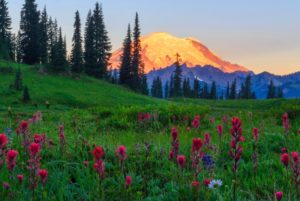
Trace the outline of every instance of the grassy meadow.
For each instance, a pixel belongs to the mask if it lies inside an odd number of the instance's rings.
[[[0,133],[7,135],[8,143],[1,149],[0,194],[1,200],[107,200],[111,201],[130,200],[157,201],[218,200],[222,201],[237,200],[276,200],[275,192],[283,191],[283,200],[300,200],[299,188],[293,180],[292,163],[285,167],[281,160],[282,148],[286,148],[288,153],[295,151],[299,152],[300,135],[298,130],[300,126],[300,100],[286,100],[282,99],[268,100],[243,100],[219,101],[184,99],[161,100],[136,94],[128,89],[99,80],[84,76],[77,78],[61,75],[48,75],[36,67],[14,64],[11,70],[7,69],[8,63],[0,61]],[[32,171],[28,166],[32,158],[23,133],[17,134],[16,129],[20,126],[22,119],[29,122],[28,130],[25,134],[29,143],[34,142],[36,134],[47,135],[39,142],[40,150],[39,169],[46,169],[48,173],[46,182],[41,182],[39,176],[32,176]],[[232,171],[233,160],[229,155],[231,139],[232,117],[239,117],[242,123],[242,134],[245,140],[238,143],[244,148],[238,163],[236,175]],[[22,70],[23,84],[29,87],[31,102],[22,104],[22,93],[9,88],[14,81],[15,71],[19,66]],[[182,166],[175,159],[170,159],[169,152],[172,148],[172,128],[177,128],[179,145],[178,155],[185,155],[186,163]],[[200,170],[197,174],[192,164],[191,151],[194,138],[202,138],[201,157],[198,166]],[[96,146],[102,146],[105,154],[101,159],[104,163],[104,173],[100,178],[94,167],[95,159],[92,152]],[[11,171],[7,167],[6,152],[11,149],[17,150],[16,164]],[[120,144],[126,147],[126,159],[122,160],[115,153]],[[288,112],[289,128],[286,133],[282,121],[282,114]],[[31,123],[33,115],[39,110],[43,116],[38,121]],[[208,181],[220,180],[222,184],[213,186],[204,184]],[[259,137],[256,142],[253,137],[253,128],[258,128]],[[199,126],[191,126],[197,115],[200,115]],[[222,134],[218,134],[217,125],[222,125],[223,130]],[[62,124],[64,128],[64,141],[59,128]],[[130,176],[132,180],[128,186],[125,177]],[[209,156],[210,164],[208,165],[203,156]],[[23,181],[18,180],[17,175],[23,175]],[[35,188],[29,188],[32,182],[36,183]],[[148,116],[144,119],[138,118],[142,114]],[[256,164],[253,159],[254,151],[256,155]],[[211,139],[207,143],[207,133]],[[49,101],[49,108],[44,104]]]

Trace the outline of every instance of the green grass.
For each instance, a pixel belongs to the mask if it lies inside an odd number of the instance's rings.
[[[232,194],[233,175],[231,170],[232,162],[228,155],[230,140],[231,117],[236,116],[240,117],[242,121],[243,134],[246,139],[242,144],[244,150],[238,169],[237,190],[238,200],[274,200],[274,192],[283,191],[285,200],[297,200],[295,187],[291,181],[291,173],[287,173],[280,161],[281,147],[287,147],[289,151],[299,151],[300,137],[297,133],[300,126],[300,100],[253,100],[219,101],[186,99],[180,98],[166,101],[136,94],[128,89],[99,80],[83,76],[79,80],[69,77],[36,73],[38,72],[31,66],[21,65],[24,78],[24,84],[28,85],[32,99],[31,103],[24,104],[20,100],[23,92],[16,92],[7,88],[14,81],[14,74],[0,74],[0,133],[5,132],[7,128],[17,129],[21,119],[28,120],[36,110],[40,110],[43,115],[43,120],[29,127],[31,142],[35,133],[43,133],[47,134],[47,140],[41,151],[41,168],[47,169],[49,173],[48,181],[44,187],[39,181],[34,195],[28,188],[29,174],[27,167],[29,157],[27,151],[21,146],[22,136],[17,136],[14,131],[9,137],[10,141],[6,149],[14,149],[18,150],[17,164],[11,177],[5,163],[0,169],[0,200],[108,200],[179,201],[193,200],[224,201],[231,200]],[[215,163],[214,168],[210,170],[203,167],[199,175],[194,179],[190,160],[192,140],[196,137],[204,138],[204,133],[210,133],[212,140],[212,148],[203,147],[203,151],[212,156]],[[171,147],[171,129],[174,125],[179,131],[179,153],[186,156],[187,164],[182,173],[175,162],[168,160],[168,154]],[[102,146],[106,152],[105,159],[105,178],[100,181],[93,168],[94,159],[91,152],[95,145]],[[258,144],[258,172],[254,174],[252,161],[253,147],[252,130],[253,126],[259,128],[260,136]],[[115,152],[118,145],[126,145],[128,157],[125,162],[125,167],[123,172]],[[288,137],[283,134],[281,118],[284,111],[289,113],[291,128]],[[203,182],[205,178],[221,179],[223,184],[220,188],[211,190],[204,186]],[[149,112],[153,117],[146,125],[140,125],[137,120],[137,114]],[[58,129],[62,123],[65,128],[65,149],[61,152]],[[200,129],[187,130],[196,114],[201,116]],[[202,182],[199,193],[191,191],[191,183],[193,179]],[[129,189],[124,188],[124,174],[132,176],[133,180],[132,185]],[[216,127],[219,123],[224,125],[224,132],[220,145]],[[24,174],[24,181],[21,185],[16,178],[16,174]],[[9,182],[11,186],[9,190],[3,189],[2,182]],[[50,109],[46,109],[44,101],[49,101],[51,105]],[[7,63],[0,60],[0,67],[4,67]],[[228,115],[228,122],[224,123],[222,119]],[[88,167],[84,168],[83,161],[88,161]],[[9,105],[12,109],[11,114],[6,110]],[[12,64],[14,69],[19,68],[18,64]],[[48,145],[50,138],[55,145]],[[38,104],[38,108],[33,107],[32,103]],[[211,118],[215,119],[215,123],[210,123]],[[5,160],[4,156],[0,154],[0,159]],[[185,116],[189,117],[187,121],[183,120]],[[252,120],[248,115],[252,112]]]

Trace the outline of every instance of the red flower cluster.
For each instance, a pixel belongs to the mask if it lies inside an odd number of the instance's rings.
[[[13,171],[13,170],[16,165],[16,158],[18,154],[19,153],[15,150],[9,150],[6,155],[6,161],[7,167],[9,171]]]
[[[61,125],[59,127],[59,132],[60,146],[61,152],[63,152],[64,151],[65,141],[64,127],[65,126]]]
[[[43,185],[45,185],[48,179],[48,171],[44,169],[39,169],[38,174]]]
[[[171,143],[172,147],[169,153],[169,159],[174,159],[176,160],[179,150],[179,145],[178,132],[176,128],[174,127],[173,126],[171,134],[172,138],[172,139]]]
[[[151,120],[151,116],[152,117],[150,113],[138,113],[137,120],[138,118],[138,122],[140,126],[143,125],[144,125]]]
[[[124,161],[127,157],[126,151],[126,147],[122,145],[121,145],[117,148],[116,153],[116,154],[120,161]]]
[[[300,185],[300,158],[298,152],[294,151],[295,152],[291,152],[291,156],[292,160],[291,161],[290,157],[288,153],[282,153],[280,159],[283,165],[284,165],[287,169],[290,163],[290,166],[292,174],[292,179],[294,183],[297,190],[297,192]]]
[[[287,167],[289,165],[290,159],[289,154],[287,153],[283,153],[280,158],[280,159],[283,164],[283,165]]]
[[[194,190],[199,191],[200,189],[200,182],[198,181],[192,181],[191,186],[192,186],[192,190]]]
[[[210,148],[211,138],[209,133],[205,133],[204,136],[204,144],[209,148]]]
[[[125,187],[127,187],[127,188],[131,186],[132,182],[132,180],[131,176],[126,176],[125,181]]]
[[[198,116],[195,116],[194,120],[192,121],[191,126],[194,128],[199,128],[200,124],[200,115],[196,115]]]
[[[204,179],[204,184],[207,188],[208,187],[211,181],[210,179]]]
[[[21,184],[23,182],[24,176],[20,174],[18,175],[17,176],[18,180]]]
[[[259,130],[257,128],[253,128],[253,137],[255,141],[257,141],[259,136]]]
[[[276,192],[275,195],[277,201],[281,201],[283,196],[283,194],[280,190],[279,192]]]
[[[186,159],[184,155],[178,155],[177,158],[177,162],[178,166],[182,169],[184,168],[186,163]]]
[[[102,147],[100,146],[97,147],[96,146],[92,152],[94,156],[95,161],[94,166],[95,171],[98,173],[99,177],[99,179],[102,179],[104,176],[105,165],[103,159],[103,158],[105,154],[105,153]]]
[[[40,165],[40,144],[34,142],[29,145],[30,157],[29,161],[28,162],[28,168],[30,172],[29,174],[30,188],[32,190],[34,190],[37,185],[37,175]]]
[[[234,161],[233,167],[232,168],[233,172],[235,172],[237,171],[238,163],[241,157],[242,152],[243,150],[241,145],[239,145],[239,143],[244,141],[245,140],[243,136],[242,135],[242,126],[241,128],[242,123],[240,119],[236,117],[233,117],[232,122],[231,134],[232,136],[231,145],[231,149],[229,153],[229,154]]]
[[[34,142],[41,145],[45,142],[46,138],[46,136],[44,133],[43,135],[39,134],[35,134],[34,137]]]
[[[201,158],[203,154],[202,155],[201,149],[203,144],[201,139],[199,138],[194,138],[192,144],[192,151],[191,156],[192,164],[192,168],[195,170],[194,177],[197,177],[198,173],[199,175],[200,169],[200,163],[199,163]]]
[[[7,138],[5,134],[0,134],[0,149],[2,149],[6,146],[8,142]]]
[[[217,126],[217,131],[220,137],[221,135],[222,137],[223,131],[223,126],[221,124]]]
[[[289,124],[289,120],[288,113],[284,113],[282,117],[282,122],[285,132],[285,134],[288,134],[290,126]]]

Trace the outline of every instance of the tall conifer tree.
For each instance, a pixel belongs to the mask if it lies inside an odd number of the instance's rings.
[[[74,31],[73,37],[72,42],[73,40],[71,55],[71,71],[74,73],[79,73],[83,72],[83,56],[82,45],[81,26],[80,15],[78,10],[75,14]]]
[[[40,53],[40,46],[39,41],[40,35],[39,30],[39,12],[37,9],[37,5],[34,0],[25,0],[25,2],[21,11],[21,20],[20,24],[21,38],[22,60],[25,63],[30,64],[34,64],[39,63]]]

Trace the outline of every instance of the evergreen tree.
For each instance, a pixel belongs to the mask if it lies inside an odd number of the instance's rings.
[[[270,84],[268,86],[268,90],[267,99],[271,99],[276,98],[276,87],[274,85],[273,80],[270,80]]]
[[[229,82],[227,82],[226,95],[226,99],[229,99],[230,97],[230,89]]]
[[[13,59],[11,56],[11,34],[10,29],[11,31],[11,19],[9,16],[7,4],[6,0],[0,0],[0,58],[5,59]]]
[[[200,91],[199,86],[199,82],[197,78],[194,79],[193,93],[193,97],[195,98],[199,98],[200,97],[199,92]]]
[[[51,63],[53,62],[55,55],[55,47],[58,41],[58,30],[57,21],[55,20],[53,21],[51,17],[50,17],[48,21],[48,34],[47,32],[49,42],[48,47],[48,62]]]
[[[162,82],[160,78],[158,76],[155,80],[154,78],[151,89],[151,95],[154,97],[159,98],[163,98],[162,87]]]
[[[51,65],[51,69],[52,71],[57,73],[58,72],[62,72],[66,71],[67,64],[66,55],[65,43],[63,38],[62,35],[62,31],[60,27],[59,29],[59,34],[57,43],[54,45],[54,49],[53,58]]]
[[[167,99],[169,98],[169,82],[167,81],[165,85],[164,94],[164,98]]]
[[[21,20],[20,24],[21,38],[22,60],[25,63],[30,64],[34,64],[39,63],[40,54],[39,35],[40,37],[39,30],[39,13],[37,9],[37,5],[34,0],[25,0],[25,3],[21,11]]]
[[[94,33],[94,18],[91,11],[89,11],[87,18],[85,33],[85,50],[84,54],[85,68],[85,72],[89,75],[94,76],[96,71],[95,70],[97,67],[96,50],[95,52],[94,43],[95,38]]]
[[[247,99],[251,99],[252,97],[252,87],[251,76],[249,73],[246,78],[244,86],[245,86],[244,93],[244,98]]]
[[[192,92],[191,91],[190,81],[188,77],[187,79],[184,79],[183,84],[183,88],[182,86],[183,92],[183,96],[186,97],[191,97]]]
[[[283,88],[281,87],[277,87],[277,98],[284,98]]]
[[[133,45],[132,64],[132,68],[131,66],[132,72],[132,88],[136,90],[138,90],[139,83],[144,74],[144,65],[142,61],[141,52],[141,43],[140,39],[141,31],[139,21],[138,13],[136,13],[135,20],[135,22],[133,32]]]
[[[235,78],[231,85],[230,94],[229,98],[232,99],[236,99],[236,80]]]
[[[48,47],[49,43],[48,32],[48,17],[46,9],[46,7],[45,7],[41,15],[40,26],[39,24],[40,32],[39,30],[40,36],[40,59],[41,63],[45,64],[49,62],[48,55]]]
[[[217,94],[216,83],[214,80],[212,83],[210,94],[210,99],[217,99]]]
[[[92,76],[99,78],[101,78],[105,77],[109,63],[109,60],[111,55],[110,50],[111,52],[111,45],[105,25],[104,20],[103,12],[102,10],[102,6],[97,3],[96,2],[95,8],[93,14],[93,19],[94,43],[93,48],[94,48],[96,60],[96,64],[94,67],[93,71]]]
[[[203,89],[201,94],[201,98],[205,99],[209,99],[210,98],[210,94],[208,88],[208,84],[206,83],[204,83]]]
[[[30,97],[29,90],[27,86],[25,86],[23,92],[23,102],[26,103],[30,101]]]
[[[147,79],[146,75],[143,75],[142,80],[141,78],[141,83],[140,92],[145,95],[148,95],[149,94],[148,90]]]
[[[23,53],[22,55],[21,42],[21,35],[19,30],[18,32],[16,42],[16,61],[19,63],[23,62],[22,61],[22,57]]]
[[[173,97],[174,95],[174,75],[171,75],[170,80],[169,93],[169,97]]]
[[[22,74],[20,68],[18,68],[18,70],[16,72],[15,77],[14,84],[13,86],[15,90],[20,91],[23,89]]]
[[[174,97],[178,97],[182,95],[182,86],[181,88],[182,80],[182,71],[180,61],[180,56],[177,52],[176,57],[175,67],[176,67],[174,72],[173,85],[174,85],[173,94],[172,96]]]
[[[131,46],[132,42],[131,37],[131,32],[130,25],[128,25],[128,28],[126,37],[123,43],[123,52],[121,57],[120,76],[119,80],[120,84],[126,85],[126,86],[130,87],[132,79],[131,81],[132,76],[131,71],[131,59],[132,61]]]
[[[83,58],[82,43],[81,28],[81,24],[79,12],[78,10],[75,15],[74,32],[72,42],[73,40],[71,55],[71,71],[74,73],[79,73],[83,72]]]

